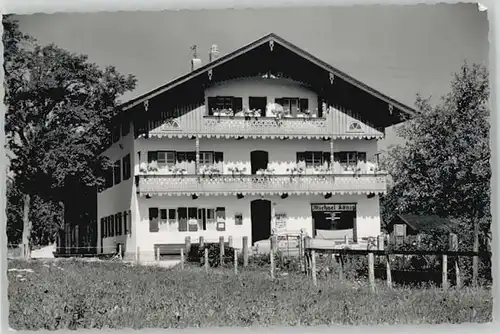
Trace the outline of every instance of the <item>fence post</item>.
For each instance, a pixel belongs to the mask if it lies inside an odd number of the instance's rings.
[[[344,258],[342,253],[339,253],[340,264],[339,273],[339,279],[340,281],[344,280]]]
[[[228,238],[228,246],[229,248],[233,248],[233,238],[234,237],[230,236]]]
[[[234,270],[236,276],[238,272],[238,253],[237,249],[234,249]]]
[[[304,248],[303,250],[304,254],[303,259],[304,267],[306,275],[309,273],[309,255],[310,255],[309,251],[311,247],[311,238],[307,236],[305,237],[304,238]]]
[[[456,287],[459,288],[461,287],[461,280],[459,266],[459,257],[455,255],[454,260],[454,267],[455,271]],[[450,233],[449,240],[450,251],[458,251],[458,237],[455,233]]]
[[[188,255],[190,251],[191,247],[191,238],[190,236],[186,236],[185,239],[185,254]]]
[[[349,239],[347,235],[345,235],[344,238],[344,243],[347,245],[349,245]]]
[[[274,235],[273,234],[270,238],[270,269],[271,279],[274,279],[275,277],[275,265],[274,260],[276,244],[276,236]]]
[[[299,257],[300,269],[303,273],[304,271],[304,234],[303,229],[300,230],[299,243]]]
[[[248,266],[248,236],[243,236],[242,238],[242,242],[243,262],[243,266],[246,267]]]
[[[184,248],[182,248],[180,249],[181,253],[180,255],[181,257],[180,263],[181,265],[181,270],[185,269],[184,268]]]
[[[138,246],[136,250],[136,264],[139,265],[140,263],[140,247]]]
[[[201,250],[204,246],[204,238],[205,237],[201,236],[199,238],[199,247]]]
[[[122,259],[122,244],[118,244],[118,250],[119,258]]]
[[[316,264],[316,254],[315,250],[311,250],[311,271],[313,283],[316,287],[317,283],[317,279]]]
[[[159,247],[158,245],[155,249],[155,257],[157,264],[158,266],[160,261],[160,256]]]
[[[387,254],[385,258],[386,262],[386,280],[387,286],[388,288],[392,288],[392,278],[390,262],[390,254]]]
[[[225,237],[221,236],[219,238],[220,257],[220,262],[221,268],[224,264],[224,238]]]
[[[447,255],[442,254],[442,287],[445,291],[448,287],[448,283],[447,270]]]
[[[374,264],[374,253],[370,252],[369,254],[368,252],[368,266],[369,282],[371,291],[374,292],[375,290],[375,283]]]
[[[209,265],[208,256],[208,248],[204,248],[204,254],[205,264],[204,262],[205,271],[208,272]]]

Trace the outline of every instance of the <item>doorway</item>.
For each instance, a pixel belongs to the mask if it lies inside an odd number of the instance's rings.
[[[269,158],[268,153],[267,151],[252,151],[250,155],[251,155],[251,175],[255,175],[257,171],[263,169],[267,169],[268,167]]]
[[[266,239],[270,238],[271,234],[271,202],[268,200],[259,199],[251,202],[251,214],[252,236],[252,245],[257,241]]]

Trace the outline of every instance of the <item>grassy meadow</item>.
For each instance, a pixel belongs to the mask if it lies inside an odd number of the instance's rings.
[[[150,266],[135,266],[109,261],[92,262],[70,259],[45,261],[33,260],[27,263],[20,261],[9,261],[9,268],[29,269],[33,272],[8,271],[9,284],[8,293],[10,306],[9,323],[14,330],[101,328],[173,328],[223,326],[319,325],[344,324],[425,324],[475,322],[491,322],[493,297],[490,290],[485,288],[469,288],[442,290],[438,288],[386,288],[383,281],[379,282],[375,293],[371,293],[365,281],[348,280],[341,282],[334,277],[318,279],[318,286],[314,287],[310,278],[298,273],[279,274],[273,282],[265,270],[246,269],[236,274],[230,269],[215,268],[206,273],[202,268],[191,266],[167,269]]]

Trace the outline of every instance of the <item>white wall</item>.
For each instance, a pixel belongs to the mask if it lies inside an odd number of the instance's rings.
[[[242,78],[228,81],[212,86],[205,91],[206,97],[223,96],[234,96],[243,98],[243,109],[249,108],[248,102],[250,96],[255,97],[267,97],[267,103],[275,102],[275,98],[289,97],[306,98],[309,100],[308,105],[309,110],[315,110],[318,106],[317,94],[297,82],[285,79],[248,78]]]
[[[330,145],[329,141],[317,140],[287,140],[253,139],[238,140],[230,139],[205,139],[203,138],[199,140],[199,147],[200,151],[220,151],[224,153],[224,171],[228,173],[227,168],[234,164],[246,167],[248,174],[251,170],[250,159],[250,152],[256,150],[266,150],[269,154],[269,168],[274,168],[276,174],[287,174],[286,169],[292,167],[296,164],[296,152],[305,151],[319,151],[330,152]],[[141,151],[141,162],[147,162],[147,151],[163,150],[192,151],[196,149],[195,144],[195,140],[185,139],[149,138],[151,139],[140,139],[136,141],[136,150]],[[376,140],[368,140],[355,139],[351,140],[334,140],[334,151],[361,151],[367,153],[367,160],[374,159],[377,152],[377,144]]]
[[[97,241],[98,253],[100,252],[101,244],[101,218],[116,214],[117,213],[132,210],[132,215],[134,215],[136,199],[136,195],[134,179],[134,166],[136,163],[136,155],[134,151],[134,130],[131,124],[129,133],[126,137],[121,137],[119,141],[115,143],[102,154],[107,157],[112,161],[120,160],[128,154],[131,156],[131,177],[127,180],[123,180],[123,169],[121,168],[122,179],[120,183],[97,194]],[[118,243],[125,244],[125,251],[129,252],[135,250],[135,240],[133,230],[132,234],[103,238],[103,253],[109,253],[114,252]]]
[[[287,230],[296,232],[303,228],[311,237],[312,231],[311,203],[357,203],[357,220],[356,218],[358,239],[370,236],[376,236],[380,234],[379,196],[369,199],[365,196],[334,196],[328,199],[321,196],[290,196],[285,199],[275,196],[262,197],[258,196],[247,196],[242,199],[238,199],[234,196],[214,197],[200,197],[194,200],[189,197],[163,196],[148,199],[139,197],[139,206],[140,220],[137,227],[137,245],[141,247],[141,253],[154,254],[153,245],[157,243],[173,243],[184,244],[186,236],[190,236],[193,242],[198,242],[198,238],[203,235],[205,242],[217,242],[220,236],[224,236],[226,241],[229,236],[233,237],[234,247],[242,247],[242,236],[248,236],[250,244],[252,239],[251,233],[252,229],[251,225],[250,204],[252,200],[264,198],[271,201],[273,213],[287,213]],[[157,232],[149,232],[149,208],[154,207],[167,209],[181,207],[207,207],[214,208],[220,206],[224,206],[226,210],[226,231],[214,231],[180,232],[166,228]],[[243,225],[235,225],[235,213],[243,213]]]

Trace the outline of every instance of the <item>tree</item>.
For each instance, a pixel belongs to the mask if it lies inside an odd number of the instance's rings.
[[[477,246],[480,233],[482,244],[485,248],[489,238],[491,218],[490,209],[490,180],[491,176],[489,138],[489,114],[488,101],[489,95],[488,72],[484,66],[464,63],[462,67],[452,80],[450,93],[441,98],[441,103],[431,107],[430,100],[417,96],[416,105],[419,112],[418,116],[406,122],[399,130],[399,135],[406,140],[405,144],[390,148],[384,163],[392,178],[392,184],[388,193],[382,200],[382,210],[385,221],[390,221],[396,213],[432,214],[454,218],[461,227],[461,238],[467,238]]]
[[[3,19],[5,30],[4,39],[5,51],[6,95],[5,100],[7,108],[5,129],[7,144],[13,155],[10,164],[19,191],[24,194],[23,225],[23,244],[29,244],[31,226],[29,215],[32,197],[36,195],[46,200],[65,203],[77,194],[79,189],[101,187],[104,181],[101,175],[110,168],[110,163],[106,158],[98,155],[104,150],[109,137],[111,120],[117,113],[118,97],[124,93],[135,88],[136,80],[133,75],[123,76],[114,67],[109,66],[102,70],[95,64],[88,62],[88,56],[71,53],[54,45],[41,46],[32,38],[21,33],[17,23],[10,15]]]

